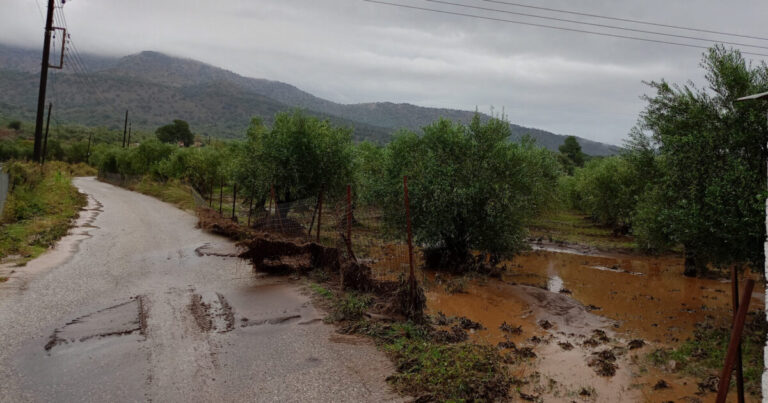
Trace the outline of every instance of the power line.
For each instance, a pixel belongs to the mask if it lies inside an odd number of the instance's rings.
[[[603,19],[634,23],[669,28],[699,32],[723,35],[738,37],[761,40],[768,40],[768,38],[764,37],[724,32],[705,29],[658,23],[647,21],[616,17],[573,11],[531,5],[498,0],[481,0],[487,2],[540,10],[577,15]]]
[[[707,38],[703,38],[691,36],[659,32],[612,25],[586,22],[561,18],[538,15],[484,7],[468,5],[446,1],[438,0],[426,0],[424,1],[448,5],[487,11],[497,12],[521,16],[530,17],[563,22],[579,24],[604,28],[614,29],[633,32],[649,34],[686,39],[719,43],[737,46],[751,47],[764,49],[768,49],[768,46],[754,45],[736,42],[724,41]]]
[[[425,11],[444,14],[501,22],[530,26],[552,29],[571,32],[583,33],[602,36],[648,42],[680,46],[699,49],[710,49],[705,46],[647,38],[601,32],[554,26],[550,25],[535,23],[512,20],[450,11],[427,8],[415,6],[393,3],[377,0],[364,0],[362,1],[373,3],[396,7]],[[741,52],[742,54],[766,57],[768,57],[768,54],[764,54],[751,52]]]

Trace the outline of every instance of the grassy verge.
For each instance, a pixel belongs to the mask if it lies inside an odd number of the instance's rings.
[[[557,210],[533,220],[528,226],[529,231],[532,238],[555,243],[561,243],[585,245],[603,250],[632,250],[636,248],[636,244],[631,236],[621,235],[615,235],[610,228],[596,224],[585,215],[574,211],[564,210]]]
[[[655,366],[665,367],[672,360],[679,365],[679,370],[700,379],[704,383],[709,378],[718,375],[723,365],[730,336],[730,327],[722,326],[716,326],[709,322],[705,322],[697,325],[694,335],[676,348],[670,349],[658,349],[651,353],[648,357]],[[768,331],[764,313],[760,312],[751,313],[745,326],[745,332],[742,339],[742,353],[745,390],[755,396],[760,396],[761,390],[761,378],[764,368],[763,349]],[[735,377],[731,384],[732,389],[735,384]]]
[[[379,348],[388,354],[398,371],[387,379],[399,393],[418,397],[422,401],[495,401],[508,399],[514,380],[499,350],[495,347],[468,342],[448,343],[437,341],[434,336],[434,330],[430,325],[399,321],[377,321],[366,318],[365,312],[374,304],[374,298],[366,294],[337,292],[317,283],[311,283],[310,288],[318,297],[318,303],[329,311],[326,321],[338,324],[341,332],[371,337]]]
[[[135,182],[117,183],[109,182],[114,184],[158,199],[171,204],[181,209],[189,211],[194,211],[196,207],[194,192],[189,185],[184,184],[176,180],[170,180],[166,182],[157,181],[148,176],[144,176],[139,180]]]
[[[88,174],[86,167],[69,165],[57,162],[49,163],[42,169],[37,164],[17,162],[6,163],[3,169],[10,173],[13,185],[0,219],[0,260],[13,256],[19,256],[19,263],[23,263],[38,256],[67,233],[73,219],[77,217],[80,209],[86,205],[86,196],[78,192],[71,182],[73,174]]]

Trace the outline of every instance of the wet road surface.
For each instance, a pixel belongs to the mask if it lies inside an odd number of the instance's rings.
[[[390,362],[364,339],[337,336],[296,284],[285,278],[267,278],[254,275],[249,265],[235,257],[208,255],[204,251],[234,249],[230,241],[195,229],[196,217],[155,199],[87,178],[78,178],[73,183],[89,196],[89,205],[71,234],[56,249],[20,268],[0,268],[11,279],[0,286],[0,401],[381,401],[398,400],[385,383],[385,377],[393,372]]]

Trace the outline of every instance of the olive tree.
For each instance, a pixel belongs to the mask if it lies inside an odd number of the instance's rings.
[[[305,114],[299,111],[277,113],[272,129],[264,126],[260,119],[253,119],[248,131],[248,138],[239,157],[236,175],[258,194],[267,194],[273,185],[278,202],[285,203],[316,196],[322,188],[328,195],[340,194],[344,188],[352,179],[352,155],[351,129],[335,127],[328,122]],[[286,215],[288,210],[280,210],[280,214]]]
[[[768,68],[764,62],[752,67],[739,52],[718,46],[705,53],[702,64],[708,87],[700,88],[693,84],[675,85],[662,81],[648,83],[656,94],[646,97],[647,105],[641,116],[639,129],[646,133],[657,149],[660,175],[641,203],[636,219],[642,241],[655,244],[671,243],[682,244],[685,250],[685,275],[697,275],[706,270],[707,264],[722,265],[746,263],[756,267],[763,267],[762,244],[765,238],[764,210],[768,129],[765,118],[768,105],[760,102],[736,103],[737,98],[753,93],[768,91]]]
[[[472,251],[484,252],[496,257],[513,254],[525,248],[525,221],[544,208],[552,197],[558,174],[557,163],[551,153],[537,147],[529,139],[519,143],[509,143],[510,130],[508,122],[494,118],[483,124],[477,114],[468,126],[442,119],[424,128],[422,136],[409,132],[400,132],[386,148],[380,186],[386,190],[382,199],[386,205],[385,219],[392,225],[403,228],[403,201],[402,176],[408,175],[413,233],[416,241],[427,249],[431,261],[447,269],[461,270],[462,263],[469,261]]]

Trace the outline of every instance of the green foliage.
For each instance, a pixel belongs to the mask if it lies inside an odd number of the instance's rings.
[[[333,321],[352,321],[361,319],[373,301],[372,296],[353,293],[348,293],[336,301],[332,317]]]
[[[567,162],[570,167],[583,167],[585,160],[585,155],[582,150],[581,146],[575,136],[567,136],[565,139],[563,144],[559,146],[558,150],[565,158]],[[570,168],[568,172],[571,172]]]
[[[693,335],[676,348],[658,349],[652,352],[648,357],[652,363],[658,366],[665,366],[669,360],[674,360],[679,364],[683,372],[701,379],[705,379],[711,375],[718,375],[724,362],[731,333],[730,327],[722,326],[716,326],[708,322],[697,324]],[[745,386],[747,392],[754,395],[759,395],[761,391],[761,376],[764,369],[763,354],[763,349],[768,331],[764,314],[761,310],[748,318],[742,338],[742,351]]]
[[[248,139],[237,167],[237,174],[242,178],[250,178],[251,182],[247,184],[249,189],[256,189],[257,193],[266,194],[273,184],[279,201],[286,202],[316,196],[322,187],[328,195],[339,194],[352,179],[352,146],[349,129],[333,127],[328,121],[322,121],[298,111],[277,113],[273,128],[268,129],[262,124],[260,119],[254,119],[248,131]]]
[[[512,383],[511,377],[497,350],[494,346],[474,344],[454,344],[446,345],[416,340],[401,339],[396,342],[385,346],[386,350],[397,357],[398,372],[388,379],[400,391],[428,396],[437,401],[496,401],[506,398]]]
[[[65,164],[54,162],[46,165],[42,173],[39,164],[15,162],[4,164],[4,170],[8,172],[12,179],[12,189],[7,199],[0,222],[0,259],[13,255],[21,255],[25,260],[35,257],[47,249],[52,244],[67,233],[71,220],[76,217],[80,208],[86,204],[86,198],[71,184],[69,172],[72,170]]]
[[[320,285],[315,283],[311,283],[310,286],[311,290],[324,298],[328,299],[332,299],[334,296],[332,292]]]
[[[428,248],[443,250],[447,256],[465,259],[472,249],[499,255],[513,254],[525,247],[524,222],[543,210],[552,199],[558,173],[552,153],[536,147],[528,139],[518,143],[508,143],[509,125],[502,119],[493,119],[483,124],[477,114],[469,126],[442,120],[424,128],[422,137],[410,132],[400,132],[385,149],[382,167],[371,170],[380,172],[371,198],[383,201],[386,207],[385,219],[393,228],[404,228],[402,177],[409,176],[410,203],[415,241]]]
[[[186,121],[176,119],[170,124],[161,127],[156,130],[156,136],[159,141],[166,143],[177,143],[181,142],[185,147],[189,147],[194,142],[194,136],[190,130],[189,125]]]
[[[21,122],[17,120],[12,120],[14,121],[9,122],[7,126],[7,128],[18,131],[21,130]]]
[[[160,175],[160,169],[162,164],[173,154],[177,147],[173,145],[163,143],[157,140],[151,139],[140,143],[138,147],[128,149],[120,147],[116,145],[101,145],[94,147],[90,161],[98,167],[101,172],[118,173],[124,175],[132,175],[136,176],[145,174]]]
[[[638,188],[642,186],[635,173],[628,161],[621,157],[608,157],[589,161],[583,168],[575,170],[572,178],[563,178],[560,182],[562,192],[566,194],[570,205],[588,214],[594,219],[603,224],[616,228],[629,228],[635,207]]]
[[[33,144],[31,141],[24,139],[18,139],[14,140],[0,140],[0,161],[13,160],[24,160],[31,159],[33,155]]]
[[[664,81],[648,83],[657,93],[646,97],[648,104],[641,116],[640,129],[650,134],[647,142],[657,144],[659,175],[652,185],[651,193],[643,196],[637,217],[640,241],[648,245],[683,244],[686,254],[686,274],[693,274],[705,270],[708,262],[717,266],[743,262],[757,268],[763,267],[762,244],[765,238],[764,218],[766,141],[768,134],[765,117],[768,105],[759,101],[736,103],[738,97],[768,90],[768,67],[764,63],[753,67],[746,62],[738,51],[717,46],[704,55],[702,63],[709,88],[700,89],[691,84],[683,86],[671,85]]]

